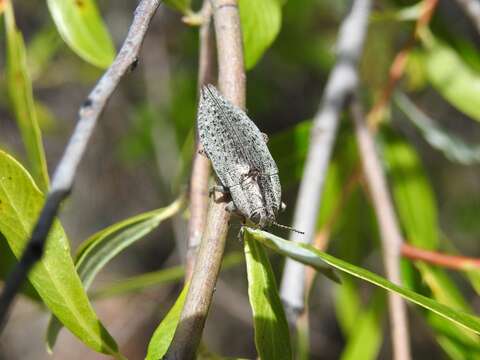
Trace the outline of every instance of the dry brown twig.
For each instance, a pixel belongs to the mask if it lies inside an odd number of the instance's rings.
[[[190,217],[188,230],[185,279],[187,283],[191,278],[196,255],[198,250],[205,227],[207,217],[208,205],[208,184],[210,172],[210,164],[208,159],[201,154],[201,145],[198,141],[198,137],[196,134],[196,145],[195,152],[192,164],[192,171],[190,183]],[[199,39],[200,45],[198,71],[198,83],[200,89],[202,85],[214,82],[214,44],[211,29],[211,6],[209,0],[204,0],[201,12],[202,22],[199,32]]]
[[[138,55],[152,18],[162,0],[142,0],[136,8],[133,20],[126,38],[116,58],[92,90],[79,110],[77,124],[53,176],[51,188],[28,243],[17,265],[7,279],[2,293],[0,297],[0,330],[10,306],[32,267],[42,257],[48,234],[59,209],[60,204],[70,193],[75,179],[78,166],[86,150],[88,142],[92,134],[99,117],[106,106],[108,101],[117,87],[125,73],[134,69],[138,62]]]
[[[383,258],[387,279],[396,284],[401,284],[400,267],[400,253],[403,240],[399,227],[380,160],[375,148],[373,137],[368,128],[358,95],[354,95],[351,105],[351,113],[355,126],[355,130],[364,173],[378,222],[381,236]],[[397,360],[406,360],[411,358],[406,305],[403,299],[398,295],[388,292],[390,324],[393,348],[393,357]]]
[[[230,214],[225,210],[226,203],[222,201],[218,202],[211,201],[207,217],[207,221],[198,252],[190,285],[177,329],[169,349],[166,355],[166,359],[194,359],[200,342],[205,322],[214,292],[216,280],[219,272],[229,225]],[[240,21],[237,0],[212,0],[217,46],[219,74],[219,88],[223,95],[238,107],[245,108],[245,78]]]

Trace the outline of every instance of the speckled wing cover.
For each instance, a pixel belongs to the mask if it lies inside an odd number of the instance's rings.
[[[281,202],[281,189],[278,174],[278,168],[269,151],[264,138],[257,126],[251,121],[244,111],[233,105],[220,94],[212,84],[202,87],[197,123],[199,137],[206,154],[210,159],[216,173],[222,184],[228,188],[240,184],[245,177],[255,176],[264,198],[264,205],[277,213]]]

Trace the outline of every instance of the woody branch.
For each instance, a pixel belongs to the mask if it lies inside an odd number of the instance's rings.
[[[7,279],[2,293],[0,297],[0,329],[8,313],[10,306],[33,266],[41,259],[50,229],[59,210],[60,203],[70,194],[76,175],[78,166],[86,150],[88,142],[93,132],[98,119],[123,76],[137,65],[140,49],[152,18],[160,4],[162,0],[142,0],[135,10],[134,17],[126,38],[117,56],[114,61],[91,91],[79,110],[77,124],[53,176],[52,185],[31,236],[23,253],[18,263]]]

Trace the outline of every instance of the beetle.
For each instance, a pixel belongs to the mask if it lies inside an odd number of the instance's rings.
[[[279,211],[286,207],[281,201],[281,187],[278,172],[278,168],[267,147],[267,138],[247,115],[244,111],[225,99],[213,85],[206,85],[201,88],[199,107],[197,118],[198,135],[205,155],[210,159],[213,168],[222,186],[215,189],[231,195],[231,202],[227,204],[226,210],[240,214],[261,228],[274,224]]]

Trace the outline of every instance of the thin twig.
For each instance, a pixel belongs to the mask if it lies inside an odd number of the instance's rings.
[[[197,252],[206,223],[208,207],[208,182],[210,171],[210,165],[209,161],[205,156],[201,154],[202,147],[196,133],[196,149],[193,160],[192,167],[192,172],[190,180],[190,218],[188,231],[185,280],[190,281]],[[204,0],[201,12],[202,16],[202,23],[199,33],[200,51],[199,49],[198,80],[199,90],[203,84],[213,83],[214,75],[214,44],[211,29],[211,6],[208,0]]]
[[[403,240],[396,217],[379,157],[376,151],[374,141],[366,123],[360,101],[355,94],[351,106],[351,111],[363,167],[363,171],[366,179],[379,225],[382,243],[382,249],[387,278],[395,284],[401,284],[400,269],[400,251]],[[406,304],[397,294],[389,293],[389,311],[394,360],[406,360],[411,358],[410,350]]]
[[[165,359],[194,359],[200,342],[205,322],[212,299],[224,249],[230,215],[225,209],[226,204],[224,201],[218,202],[212,200],[208,211],[207,222],[202,238],[188,292],[177,329]],[[240,21],[237,0],[212,0],[217,44],[219,75],[219,87],[224,96],[239,107],[244,108],[245,102],[245,74],[244,69]]]
[[[474,25],[478,33],[480,34],[480,2],[477,0],[456,0],[458,4],[462,9],[466,15],[470,18]]]
[[[480,269],[480,259],[470,257],[455,255],[449,255],[423,249],[404,243],[401,248],[401,253],[403,257],[412,260],[421,261],[446,268],[464,271],[475,269]]]
[[[151,20],[156,10],[160,4],[162,0],[142,0],[136,9],[132,23],[124,43],[113,63],[104,74],[88,96],[86,101],[80,107],[77,124],[54,174],[51,187],[30,239],[18,263],[6,281],[4,289],[0,298],[0,330],[10,306],[32,267],[42,257],[47,237],[61,203],[70,193],[76,175],[76,171],[98,119],[124,74],[136,66],[140,49]]]
[[[371,128],[375,129],[383,118],[385,110],[398,83],[403,76],[406,66],[408,58],[417,40],[428,25],[438,4],[438,0],[424,0],[422,5],[421,14],[417,20],[413,34],[407,42],[395,57],[389,70],[389,77],[387,83],[384,87],[378,99],[369,112],[367,116],[367,122]]]
[[[329,77],[320,108],[315,116],[306,163],[295,209],[293,227],[304,232],[305,236],[292,232],[290,239],[298,242],[311,243],[314,239],[318,211],[320,206],[323,187],[339,122],[340,115],[344,107],[345,101],[355,88],[358,81],[357,64],[362,53],[363,45],[367,30],[368,19],[371,6],[371,0],[355,0],[350,12],[341,25],[337,46],[337,62]],[[290,322],[295,324],[298,314],[304,309],[305,285],[305,267],[297,262],[287,259],[281,285],[281,296],[286,308],[287,314]]]

